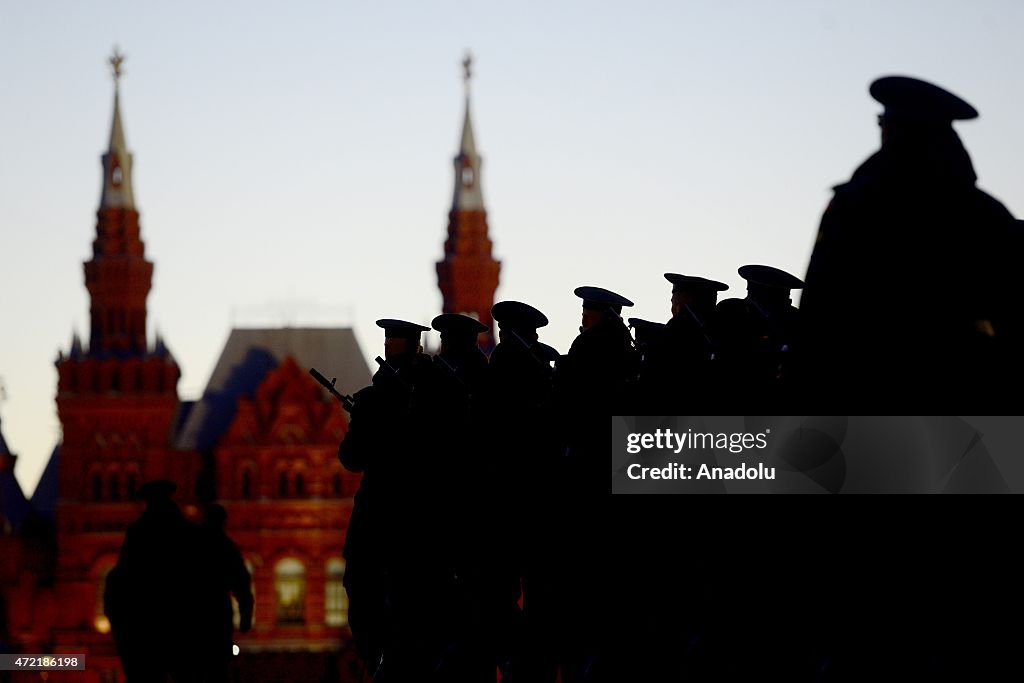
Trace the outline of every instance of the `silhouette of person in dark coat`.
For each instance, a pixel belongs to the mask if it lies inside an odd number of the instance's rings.
[[[197,616],[195,625],[198,643],[196,654],[200,658],[203,680],[213,683],[227,681],[229,664],[233,655],[233,613],[231,599],[232,594],[238,603],[239,615],[239,630],[244,633],[251,630],[254,600],[251,588],[251,577],[238,547],[225,532],[227,513],[221,504],[211,504],[206,507],[203,527],[203,564],[207,565],[199,589],[202,614]]]
[[[195,619],[201,611],[200,568],[198,557],[202,549],[198,526],[185,519],[171,497],[177,486],[170,480],[145,482],[137,495],[146,502],[146,507],[139,519],[129,525],[117,564],[108,574],[105,595],[105,608],[128,683],[163,682],[168,675],[176,681],[191,681],[201,678],[196,656]]]
[[[708,402],[716,387],[712,371],[718,343],[713,338],[714,321],[718,292],[729,289],[726,284],[701,277],[674,273],[664,273],[665,279],[672,283],[671,311],[672,317],[647,345],[643,367],[640,374],[640,386],[647,414],[677,415],[708,410]],[[637,328],[637,340],[639,345],[643,333]]]
[[[443,666],[446,630],[437,620],[447,617],[443,599],[451,595],[454,579],[450,561],[436,553],[439,512],[434,500],[438,467],[435,457],[443,457],[434,441],[442,407],[436,404],[439,370],[428,356],[421,353],[420,336],[428,327],[400,320],[383,319],[376,322],[385,332],[385,355],[371,385],[355,393],[349,428],[338,449],[339,460],[346,469],[363,473],[345,539],[346,570],[344,582],[349,598],[349,620],[356,646],[372,678],[384,681],[427,680]]]
[[[872,395],[872,410],[892,414],[923,410],[923,403],[934,402],[944,414],[981,410],[998,387],[1004,372],[1009,297],[1012,216],[1000,202],[976,187],[977,175],[951,122],[979,116],[973,106],[948,91],[918,79],[894,76],[875,80],[869,93],[886,107],[880,119],[882,146],[855,171],[849,182],[838,186],[824,214],[807,272],[801,309],[806,321],[809,381],[817,401],[846,396]]]

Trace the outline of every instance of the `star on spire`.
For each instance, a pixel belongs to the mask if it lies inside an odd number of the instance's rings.
[[[115,84],[118,88],[120,79],[124,73],[122,65],[125,60],[125,56],[116,45],[113,50],[113,54],[108,59],[108,63],[110,64]]]
[[[472,71],[471,69],[473,60],[472,55],[468,50],[462,62],[464,73],[464,81],[467,87],[472,76]]]

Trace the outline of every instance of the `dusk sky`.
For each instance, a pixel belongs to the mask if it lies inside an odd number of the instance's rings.
[[[704,275],[730,284],[725,296],[744,296],[737,266],[767,263],[803,276],[829,190],[878,147],[877,104],[866,92],[872,79],[889,74],[915,75],[948,88],[976,106],[982,117],[956,125],[975,163],[980,185],[1019,216],[1024,210],[1024,47],[1024,2],[1013,0],[627,2],[145,2],[0,0],[0,255],[0,377],[7,394],[0,415],[25,493],[31,493],[60,434],[55,405],[57,356],[76,331],[87,339],[89,304],[81,264],[90,258],[101,180],[100,156],[109,138],[114,87],[106,61],[116,44],[126,56],[121,103],[147,257],[157,265],[148,303],[150,342],[158,329],[183,370],[178,393],[184,401],[199,398],[232,326],[352,326],[369,361],[383,350],[376,318],[397,317],[428,323],[442,305],[433,264],[442,256],[464,100],[461,61],[466,50],[473,52],[472,110],[494,256],[503,262],[497,299],[527,300],[552,319],[540,338],[565,352],[578,330],[581,304],[571,291],[584,283],[614,289],[637,303],[623,315],[664,321],[669,315],[668,271]]]

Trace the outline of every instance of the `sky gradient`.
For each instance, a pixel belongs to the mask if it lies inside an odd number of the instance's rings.
[[[0,2],[0,246],[0,376],[7,391],[0,417],[24,489],[31,492],[60,433],[54,401],[57,351],[68,349],[73,330],[88,337],[88,299],[81,266],[89,257],[114,96],[106,59],[116,43],[127,56],[121,102],[147,256],[156,266],[148,304],[150,336],[158,329],[181,366],[180,397],[199,398],[232,326],[352,326],[369,361],[382,350],[376,318],[399,317],[428,323],[442,305],[433,265],[442,255],[463,106],[460,60],[467,48],[475,54],[472,109],[494,254],[503,264],[497,297],[530,301],[552,319],[540,338],[565,352],[580,325],[575,287],[589,283],[618,291],[638,304],[624,315],[660,320],[669,317],[668,271],[705,275],[731,284],[726,296],[744,296],[737,266],[765,262],[802,276],[830,190],[878,147],[877,104],[867,94],[869,82],[885,74],[924,77],[961,95],[981,111],[980,119],[956,126],[975,162],[980,184],[1018,216],[1024,209],[1024,80],[1023,2],[1006,1],[712,2],[294,2]]]

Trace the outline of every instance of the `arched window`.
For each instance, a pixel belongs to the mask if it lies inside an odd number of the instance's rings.
[[[120,501],[120,480],[117,473],[111,473],[109,476],[109,482],[110,500],[115,501]]]
[[[281,471],[278,477],[278,495],[283,498],[288,496],[288,483],[287,472]]]
[[[126,495],[128,499],[134,499],[137,491],[137,475],[133,472],[128,472],[126,480]]]
[[[339,627],[347,625],[348,603],[347,595],[343,583],[345,568],[345,561],[340,558],[332,558],[327,561],[326,568],[325,605],[326,610],[325,617],[326,626]]]
[[[98,501],[102,499],[103,487],[102,478],[99,473],[94,473],[92,476],[92,499]]]
[[[292,558],[286,558],[279,561],[275,567],[275,586],[277,602],[277,624],[287,625],[304,624],[305,572],[304,567],[299,560]]]
[[[295,490],[295,496],[300,497],[304,495],[304,477],[302,473],[297,473],[295,477],[295,482],[294,486]]]

